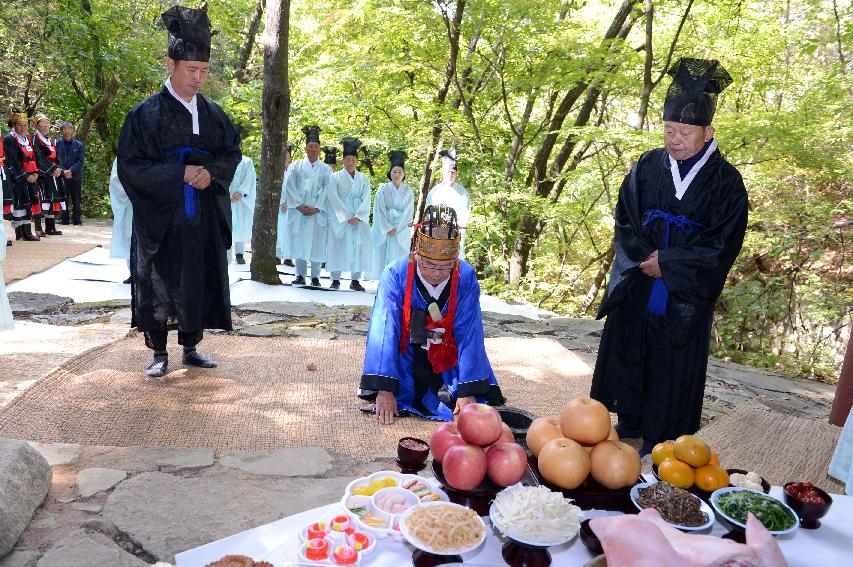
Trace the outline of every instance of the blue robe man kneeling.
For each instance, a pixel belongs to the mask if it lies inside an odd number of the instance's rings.
[[[501,405],[505,402],[486,354],[480,303],[480,289],[473,266],[458,259],[460,239],[455,210],[444,205],[427,208],[423,224],[417,232],[415,251],[387,266],[382,273],[369,327],[363,372],[358,393],[364,399],[375,402],[375,413],[381,424],[392,424],[395,416],[412,413],[430,419],[449,421],[465,404],[476,402]]]

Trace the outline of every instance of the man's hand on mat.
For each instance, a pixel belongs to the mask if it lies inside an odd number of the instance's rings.
[[[453,414],[456,415],[467,405],[471,403],[476,403],[476,399],[473,395],[468,397],[461,397],[457,399],[456,405]]]
[[[379,391],[376,400],[376,415],[379,422],[385,425],[393,424],[394,420],[394,417],[399,415],[397,408],[397,404],[395,396],[392,392],[386,391]]]

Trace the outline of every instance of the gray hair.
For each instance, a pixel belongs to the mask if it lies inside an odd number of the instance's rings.
[[[75,127],[72,123],[68,121],[64,121],[60,126],[60,131],[64,130],[65,128],[70,127],[71,129],[76,131]]]

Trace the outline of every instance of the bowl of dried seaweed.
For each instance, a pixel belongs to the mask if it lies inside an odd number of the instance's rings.
[[[633,486],[630,493],[631,500],[638,509],[653,508],[659,512],[663,519],[677,529],[684,531],[700,531],[711,527],[716,519],[713,509],[704,501],[687,491],[676,487],[664,481],[659,481],[652,483],[640,483]]]

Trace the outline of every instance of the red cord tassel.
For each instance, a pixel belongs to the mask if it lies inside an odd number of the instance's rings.
[[[411,315],[411,299],[413,283],[415,271],[415,264],[414,253],[410,253],[407,271],[407,278],[405,290],[402,320],[402,324],[400,336],[400,345],[399,350],[401,354],[407,351],[410,335]]]

